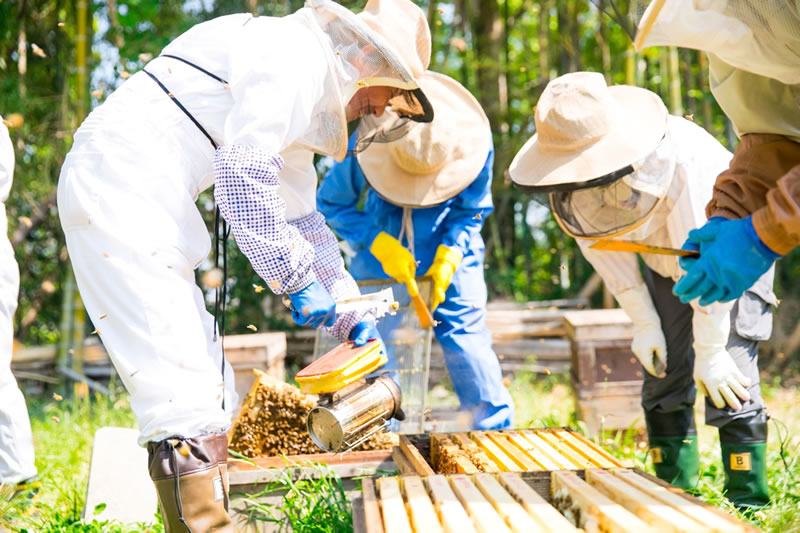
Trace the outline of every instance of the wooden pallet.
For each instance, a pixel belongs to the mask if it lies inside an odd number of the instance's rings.
[[[377,533],[468,532],[493,533],[576,532],[582,530],[588,533],[714,533],[718,532],[753,533],[757,530],[714,508],[635,469],[591,469],[586,471],[586,481],[574,471],[555,471],[547,474],[551,479],[551,493],[543,497],[533,489],[523,475],[511,472],[445,475],[393,477],[363,480],[361,496],[354,501],[354,532],[359,533]]]
[[[579,434],[567,428],[551,428],[460,433],[444,433],[411,436],[404,448],[408,461],[400,461],[398,467],[402,475],[428,475],[431,467],[435,473],[460,473],[471,474],[479,472],[529,472],[563,470],[582,470],[588,468],[615,468],[625,466],[602,448]],[[424,468],[418,468],[420,457],[427,462]]]

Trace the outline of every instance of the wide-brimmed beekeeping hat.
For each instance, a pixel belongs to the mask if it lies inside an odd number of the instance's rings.
[[[391,143],[373,144],[357,155],[358,162],[369,184],[381,197],[394,204],[409,207],[426,207],[439,204],[457,195],[473,182],[483,168],[492,147],[492,139],[489,121],[481,106],[471,93],[457,81],[443,74],[427,71],[419,79],[420,86],[436,110],[436,116],[430,124],[418,124],[402,138]],[[387,111],[385,120],[391,120],[391,112]]]

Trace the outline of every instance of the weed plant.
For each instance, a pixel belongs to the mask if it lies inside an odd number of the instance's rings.
[[[314,468],[314,475],[309,479],[294,481],[291,467],[282,471],[278,480],[267,484],[262,490],[252,493],[233,493],[231,497],[238,511],[247,517],[249,523],[263,522],[276,524],[279,532],[310,533],[349,533],[353,531],[351,505],[345,493],[341,479],[322,465],[309,462],[306,466]],[[270,500],[279,500],[271,504]]]

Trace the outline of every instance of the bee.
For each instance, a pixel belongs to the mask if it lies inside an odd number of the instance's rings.
[[[47,56],[43,49],[36,44],[35,43],[31,43],[31,47],[34,55],[35,55],[42,58],[46,58]]]
[[[247,328],[255,332],[257,330],[256,326],[255,326],[251,324],[247,325]]]
[[[53,396],[54,400],[58,401],[62,401],[63,399],[64,398],[60,395],[56,393],[53,393]]]

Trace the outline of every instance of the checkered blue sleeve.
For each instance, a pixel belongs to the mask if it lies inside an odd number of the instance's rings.
[[[214,160],[215,185],[214,196],[223,218],[229,225],[239,248],[249,260],[256,272],[276,294],[292,294],[306,287],[316,279],[312,266],[314,262],[314,247],[300,233],[296,227],[287,223],[285,219],[285,203],[279,195],[279,173],[284,163],[279,155],[265,152],[256,147],[241,145],[224,145],[217,149]]]
[[[361,295],[358,286],[346,269],[341,254],[337,239],[331,230],[326,224],[324,216],[320,212],[315,212],[288,223],[297,229],[304,239],[311,243],[314,249],[314,260],[312,268],[316,277],[336,301]],[[333,328],[323,328],[343,342],[346,341],[353,327],[361,321],[374,319],[371,313],[361,311],[339,314]]]

